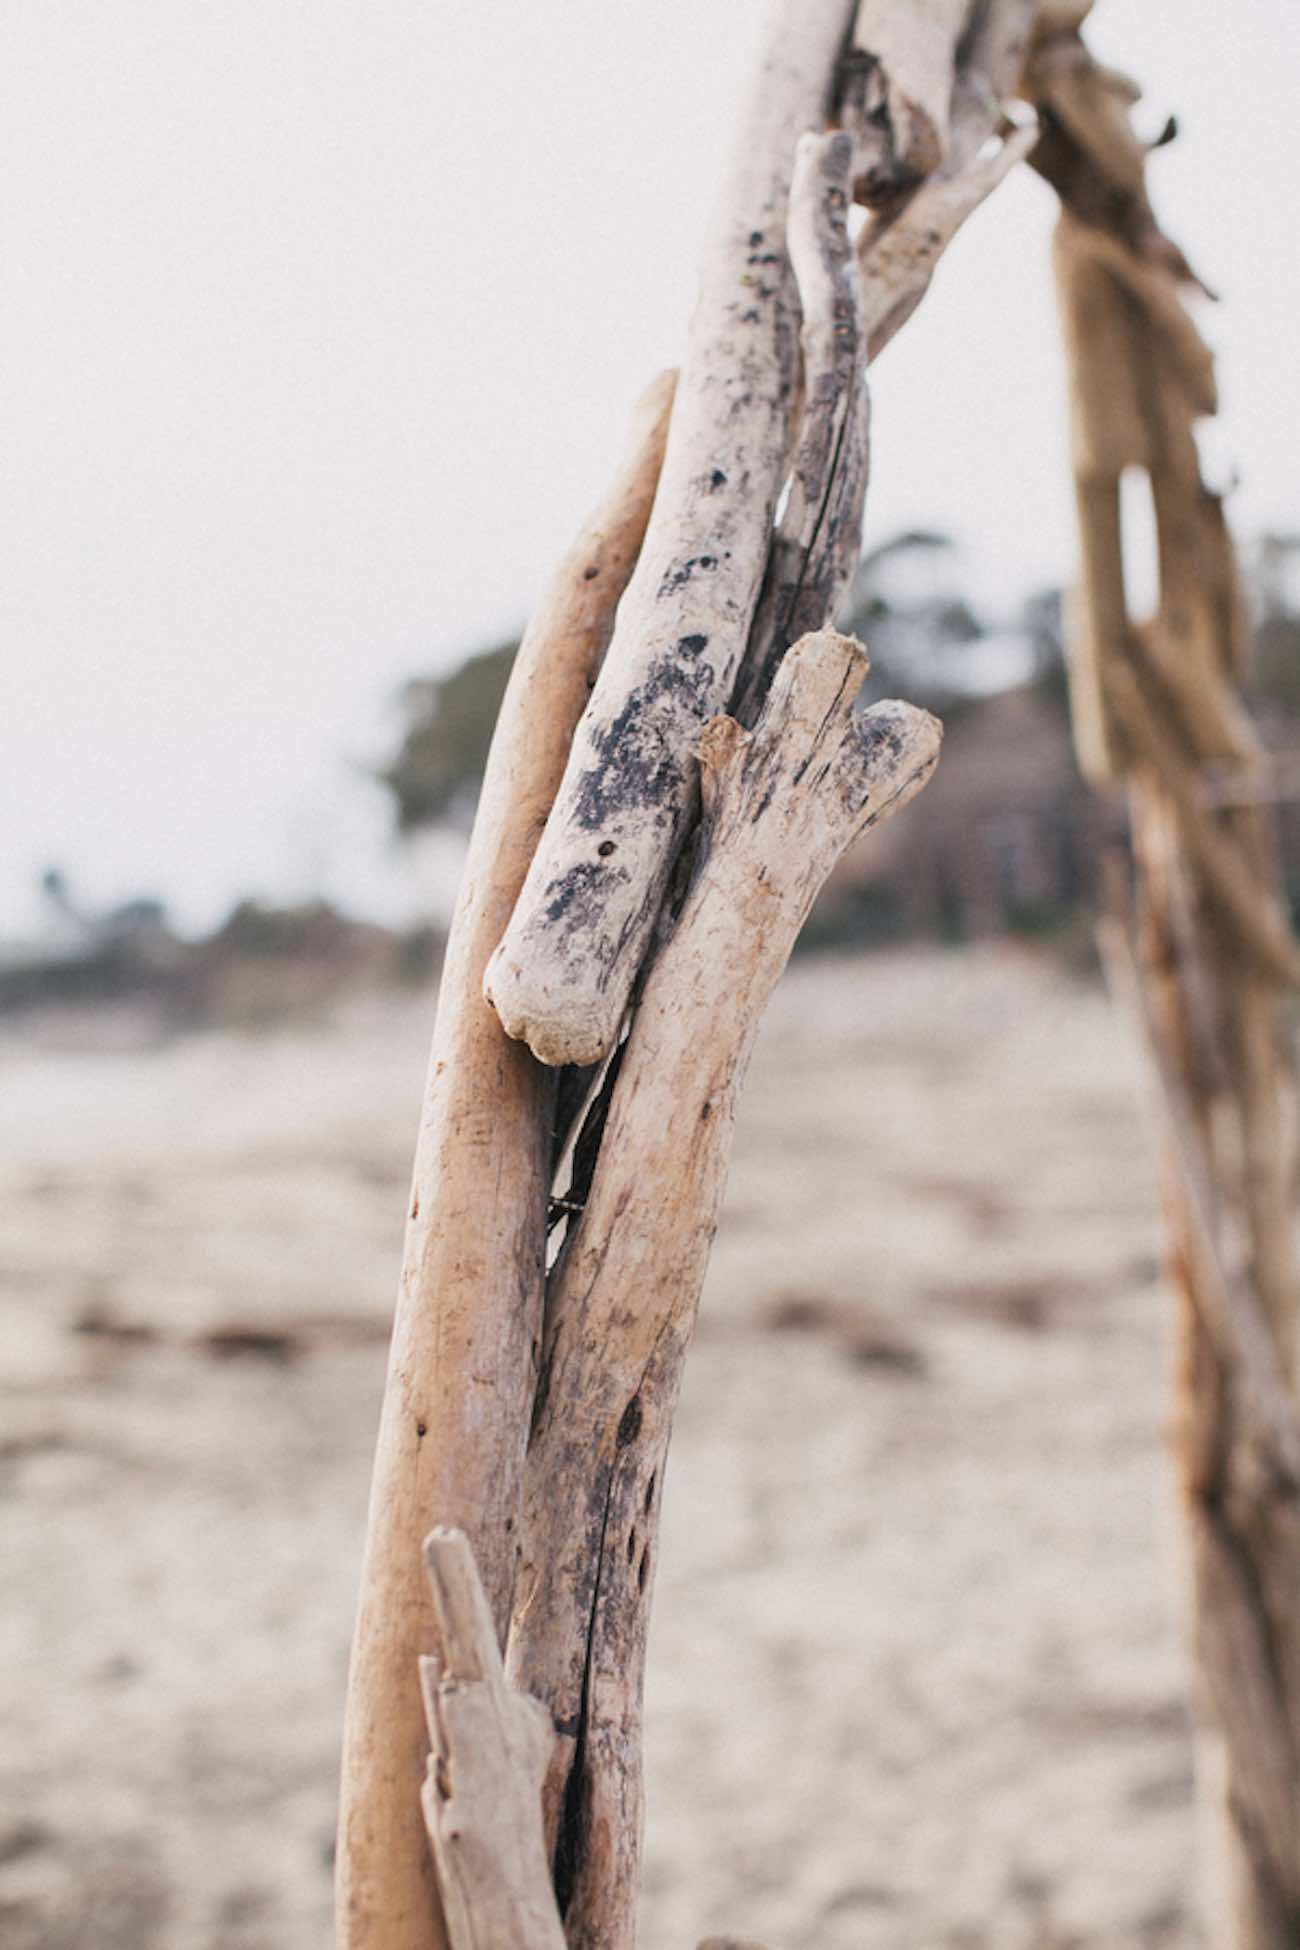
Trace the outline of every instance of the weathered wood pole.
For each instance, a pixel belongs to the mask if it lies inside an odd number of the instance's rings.
[[[1028,146],[1002,109],[1021,62],[1034,0],[932,1],[917,40],[847,0],[780,0],[752,106],[721,196],[661,469],[666,398],[661,390],[628,472],[567,559],[521,650],[493,748],[440,996],[377,1459],[347,1713],[338,1869],[339,1950],[466,1950],[497,1939],[551,1945],[555,1918],[536,1892],[538,1848],[521,1830],[533,1767],[546,1767],[544,1840],[569,1946],[631,1946],[639,1853],[641,1669],[663,1466],[680,1371],[721,1191],[735,1098],[762,1007],[822,876],[855,833],[894,812],[924,781],[937,753],[938,727],[903,704],[854,715],[862,652],[825,628],[856,560],[867,475],[865,365],[919,301],[943,245]],[[464,1726],[490,1724],[497,1771],[515,1755],[525,1785],[498,1799],[508,1834],[485,1834],[494,1795],[466,1778]],[[548,1197],[569,1112],[585,1095],[558,1259],[546,1270]],[[555,1742],[533,1741],[528,1707],[516,1714],[486,1651],[485,1617],[499,1640],[510,1620],[506,1667],[551,1713]],[[462,1545],[432,1550],[426,1586],[419,1541],[436,1524],[464,1532],[482,1580],[470,1586]],[[471,1811],[482,1896],[475,1899],[462,1845]],[[855,195],[872,206],[860,243],[850,244],[847,212]]]
[[[669,374],[641,402],[627,464],[558,569],[518,653],[495,735],[445,959],[416,1156],[397,1311],[377,1450],[346,1713],[337,1864],[337,1934],[340,1950],[442,1950],[446,1940],[419,1802],[427,1745],[421,1719],[417,1659],[436,1647],[435,1621],[421,1558],[422,1539],[435,1522],[459,1525],[471,1539],[501,1637],[508,1620],[524,1459],[541,1327],[555,1076],[504,1035],[481,995],[483,972],[522,883],[639,547],[655,490],[673,392]]]
[[[1220,503],[1201,480],[1193,425],[1216,406],[1211,359],[1180,299],[1193,274],[1158,227],[1145,190],[1145,151],[1128,122],[1136,88],[1092,59],[1077,32],[1086,4],[1047,18],[1028,71],[1044,132],[1033,160],[1062,196],[1055,260],[1071,379],[1073,447],[1084,572],[1071,653],[1074,714],[1081,763],[1094,779],[1124,779],[1131,795],[1138,937],[1126,947],[1112,922],[1111,952],[1128,958],[1163,1103],[1167,1140],[1166,1200],[1181,1352],[1174,1440],[1187,1525],[1200,1787],[1214,1844],[1210,1938],[1217,1950],[1293,1950],[1300,1940],[1300,1430],[1294,1387],[1299,1287],[1294,1249],[1294,1071],[1284,1006],[1300,960],[1282,904],[1259,787],[1263,758],[1237,692],[1248,649],[1233,552]],[[1150,621],[1134,622],[1125,593],[1119,483],[1130,468],[1149,480],[1158,535],[1160,602]],[[1210,776],[1226,774],[1241,791],[1210,794]]]

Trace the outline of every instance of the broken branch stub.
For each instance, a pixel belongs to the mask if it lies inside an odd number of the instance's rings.
[[[867,661],[855,641],[827,631],[801,639],[779,667],[765,711],[752,735],[724,716],[703,731],[704,816],[699,860],[676,928],[653,961],[631,1026],[590,1191],[550,1278],[538,1399],[526,1467],[520,1562],[508,1655],[511,1681],[549,1706],[559,1735],[544,1796],[570,1950],[628,1950],[632,1938],[640,1833],[640,1713],[645,1640],[665,1457],[680,1380],[725,1180],[738,1095],[763,1010],[819,888],[853,838],[898,810],[921,788],[937,760],[941,727],[922,710],[889,701],[859,715],[852,707]]]
[[[799,135],[825,123],[835,69],[853,11],[843,0],[808,0],[777,10],[756,94],[743,124],[708,246],[659,491],[639,565],[621,607],[609,655],[577,734],[561,788],[513,916],[488,971],[486,991],[506,1030],[548,1064],[586,1065],[612,1048],[658,914],[672,859],[696,800],[695,747],[701,725],[729,701],[767,561],[774,510],[785,477],[798,380],[798,305],[786,250],[786,208]]]
[[[510,1950],[566,1950],[541,1832],[540,1790],[554,1738],[547,1713],[537,1702],[507,1686],[493,1619],[468,1540],[462,1531],[437,1527],[425,1542],[425,1558],[441,1649],[437,1657],[421,1658],[420,1673],[430,1750],[421,1799],[451,1950],[484,1950],[484,1946],[510,1946]]]
[[[939,167],[947,148],[956,47],[970,9],[970,0],[913,0],[904,8],[894,0],[859,0],[844,112],[846,124],[856,130],[863,168],[857,191],[861,201],[871,203],[906,192]]]

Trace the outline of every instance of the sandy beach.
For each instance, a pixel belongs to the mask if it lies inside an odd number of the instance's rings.
[[[669,1465],[649,1683],[645,1950],[689,1950],[709,1931],[756,1937],[776,1950],[1190,1946],[1197,1943],[1193,1796],[1176,1525],[1163,1447],[1169,1306],[1160,1279],[1155,1175],[1133,1041],[1102,993],[1026,949],[800,961],[778,992],[744,1098],[733,1172]],[[54,1016],[0,1033],[0,1516],[4,1571],[0,1669],[0,1936],[9,1950],[315,1950],[327,1945],[339,1722],[373,1440],[432,1004],[427,996],[373,995],[292,1029],[163,1037],[136,1018]]]

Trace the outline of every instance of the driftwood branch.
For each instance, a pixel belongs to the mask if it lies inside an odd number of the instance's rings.
[[[1032,127],[988,128],[985,139],[999,138],[992,155],[982,155],[983,140],[957,150],[951,165],[925,184],[898,217],[864,231],[861,249],[869,358],[874,361],[915,311],[928,290],[937,262],[965,221],[1031,151],[1037,131]]]
[[[882,345],[921,298],[937,256],[962,220],[1027,150],[1031,137],[1008,128],[993,156],[983,154],[989,136],[1003,134],[1003,102],[1016,83],[1034,0],[927,0],[898,32],[895,9],[868,0],[855,16],[858,43],[836,67],[853,10],[819,1],[782,10],[711,247],[654,519],[599,685],[577,734],[565,779],[512,920],[488,971],[487,991],[506,1028],[549,1064],[592,1064],[612,1050],[655,927],[670,869],[696,804],[695,744],[702,722],[728,703],[744,656],[736,709],[749,722],[792,635],[827,622],[849,569],[866,477],[866,403],[859,377],[868,347]],[[890,187],[861,256],[865,301],[848,255],[839,199],[865,175]],[[790,430],[798,399],[794,263],[804,305],[805,389],[792,473]],[[771,520],[787,477],[790,505],[774,542]],[[820,135],[833,108],[844,127]]]
[[[852,61],[842,114],[859,147],[858,199],[868,203],[894,199],[937,170],[946,155],[956,50],[970,7],[970,0],[915,0],[904,9],[893,0],[860,0],[854,24]]]
[[[805,0],[778,10],[756,93],[745,119],[709,241],[660,490],[642,556],[619,616],[608,658],[577,733],[563,782],[515,912],[488,973],[488,994],[506,1029],[550,1064],[591,1064],[612,1048],[656,921],[674,854],[696,802],[695,746],[702,724],[729,701],[767,561],[773,514],[787,470],[798,377],[798,304],[786,248],[787,203],[798,138],[825,124],[836,63],[852,11],[842,0]]]
[[[464,1532],[439,1527],[426,1539],[425,1554],[440,1651],[419,1661],[430,1752],[421,1798],[451,1950],[566,1950],[543,1841],[540,1794],[554,1735],[545,1708],[507,1686],[493,1617]]]
[[[701,748],[705,809],[696,873],[675,929],[650,970],[626,1046],[591,1189],[552,1274],[534,1428],[528,1452],[519,1573],[507,1663],[514,1684],[548,1704],[559,1734],[546,1791],[547,1828],[555,1843],[558,1887],[571,1950],[625,1950],[631,1942],[640,1831],[640,1705],[646,1627],[665,1454],[683,1365],[725,1178],[737,1098],[762,1011],[814,897],[836,860],[861,831],[893,814],[921,787],[938,757],[939,727],[923,711],[892,703],[853,713],[866,658],[853,641],[828,632],[803,639],[780,665],[764,715],[752,735],[726,717],[706,726]]]
[[[1031,150],[1038,134],[1033,121],[1014,126],[1006,117],[1007,100],[1017,92],[1028,45],[1035,0],[987,0],[974,10],[961,41],[947,41],[949,105],[944,117],[942,152],[931,172],[904,203],[888,198],[874,211],[859,244],[864,284],[864,310],[870,359],[874,360],[916,309],[928,289],[937,262],[967,218]],[[892,17],[902,29],[910,30],[911,13],[885,4],[862,9]],[[939,44],[931,40],[931,61]],[[932,66],[929,88],[936,86]]]
[[[472,1538],[499,1633],[508,1618],[523,1460],[541,1326],[553,1076],[504,1034],[481,994],[482,974],[522,883],[644,533],[657,482],[673,388],[670,374],[653,385],[640,405],[628,462],[555,574],[516,657],[488,763],[462,886],[447,945],[416,1158],[399,1298],[377,1449],[346,1715],[338,1851],[337,1927],[340,1950],[441,1950],[444,1939],[417,1799],[425,1760],[415,1659],[437,1641],[420,1559],[421,1539],[435,1521],[457,1524]]]

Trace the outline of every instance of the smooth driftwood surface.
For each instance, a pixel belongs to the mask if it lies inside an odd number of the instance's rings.
[[[787,470],[798,383],[798,305],[786,248],[787,203],[798,138],[825,125],[839,56],[853,12],[842,0],[802,0],[777,8],[756,92],[745,117],[709,238],[656,507],[600,679],[575,738],[565,776],[514,915],[489,969],[488,991],[506,1029],[550,1064],[591,1064],[611,1050],[656,920],[675,851],[695,804],[695,747],[702,724],[729,701],[767,561],[773,514]]]
[[[553,1077],[505,1035],[482,997],[482,973],[522,884],[644,533],[660,467],[674,383],[666,374],[643,397],[627,464],[557,571],[516,657],[489,758],[466,868],[446,951],[418,1143],[399,1297],[378,1441],[346,1713],[337,1864],[337,1927],[340,1950],[441,1950],[444,1940],[418,1800],[425,1759],[416,1658],[434,1647],[434,1623],[420,1557],[421,1540],[435,1522],[458,1524],[471,1537],[499,1632],[508,1618],[517,1512],[541,1321]]]
[[[521,1552],[507,1662],[513,1684],[549,1706],[559,1735],[545,1793],[548,1836],[554,1839],[558,1893],[571,1950],[626,1950],[632,1944],[640,1836],[640,1715],[645,1639],[666,1448],[683,1365],[723,1189],[739,1090],[763,1010],[819,887],[852,839],[901,808],[924,783],[937,759],[941,729],[924,711],[889,702],[857,715],[852,705],[867,665],[860,644],[829,631],[804,638],[781,663],[763,716],[752,734],[727,717],[713,719],[701,737],[704,812],[695,872],[675,929],[651,965],[622,1059],[592,1184],[550,1278],[535,1420],[527,1457]]]
[[[425,1554],[440,1651],[420,1661],[430,1752],[421,1798],[451,1950],[565,1950],[565,1938],[554,1896],[541,1823],[541,1789],[554,1736],[546,1709],[507,1685],[493,1617],[465,1533],[439,1527],[426,1539]]]

